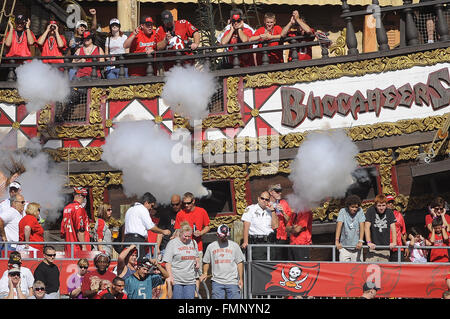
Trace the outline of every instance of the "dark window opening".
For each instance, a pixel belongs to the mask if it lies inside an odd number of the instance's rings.
[[[231,189],[231,181],[208,181],[203,183],[203,187],[204,186],[211,191],[211,195],[196,199],[196,206],[204,208],[207,212],[210,218],[214,218],[217,214],[224,213],[234,212],[234,209]]]
[[[357,169],[352,173],[353,183],[348,187],[345,197],[352,194],[357,195],[363,200],[369,200],[374,198],[379,192],[377,178],[378,174],[375,167],[362,167]]]
[[[55,103],[55,123],[80,122],[85,122],[87,115],[87,89],[81,89],[73,88],[67,100],[67,101]]]

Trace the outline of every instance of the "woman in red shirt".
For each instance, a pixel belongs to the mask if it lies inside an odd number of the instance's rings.
[[[73,60],[73,63],[78,63],[93,62],[92,58],[88,58],[85,56],[98,55],[104,55],[103,49],[93,44],[93,34],[87,30],[83,35],[83,46],[76,51],[75,55],[80,56],[81,58]],[[85,77],[91,77],[92,69],[91,65],[86,67],[80,67],[76,73],[76,77],[80,78]],[[100,78],[101,76],[100,70],[97,70],[97,78]],[[99,58],[97,62],[104,62],[104,58]]]
[[[64,51],[67,49],[67,42],[64,36],[59,34],[59,27],[56,21],[51,20],[49,23],[45,31],[39,38],[37,42],[41,50],[41,56],[63,56]],[[64,63],[64,59],[51,59],[49,60],[43,60],[44,63]]]
[[[40,209],[40,204],[33,202],[27,205],[26,214],[19,222],[19,241],[28,242],[44,242],[44,230],[38,221]],[[29,245],[30,246],[42,252],[44,244],[26,244],[25,246],[27,249]]]

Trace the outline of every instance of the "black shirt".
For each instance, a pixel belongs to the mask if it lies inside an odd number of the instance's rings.
[[[60,286],[59,278],[60,276],[60,272],[57,265],[53,264],[49,265],[42,261],[36,268],[34,273],[34,277],[35,281],[39,280],[45,283],[46,289],[47,294],[53,293],[58,291]]]

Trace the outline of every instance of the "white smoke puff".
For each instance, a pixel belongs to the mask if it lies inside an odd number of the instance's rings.
[[[53,166],[47,153],[43,152],[39,143],[36,139],[32,139],[25,147],[26,151],[20,150],[2,150],[2,155],[1,160],[3,164],[12,159],[25,167],[25,172],[16,179],[22,184],[22,194],[27,202],[38,202],[41,206],[41,214],[46,216],[48,220],[58,219],[59,215],[59,210],[64,207],[64,200],[63,190],[65,185],[66,179],[62,172],[61,172]]]
[[[122,171],[124,192],[126,196],[140,196],[147,192],[152,193],[160,203],[168,203],[172,194],[182,194],[189,191],[199,198],[208,194],[206,189],[202,184],[202,168],[192,163],[190,155],[176,154],[175,150],[184,148],[185,144],[172,140],[168,134],[162,130],[151,121],[120,122],[111,134],[107,137],[103,146],[102,160],[106,161],[109,165]]]
[[[199,70],[191,65],[186,66],[175,66],[165,73],[165,84],[161,96],[165,104],[171,107],[175,112],[188,119],[192,126],[195,120],[201,120],[208,116],[208,104],[211,98],[217,89],[217,82],[213,74],[206,68]]]
[[[38,60],[33,60],[32,62],[23,64],[16,69],[17,81],[17,88],[20,95],[27,101],[26,106],[28,112],[32,112],[37,111],[44,107],[46,104],[54,102],[63,102],[68,97],[70,92],[69,79],[64,75],[65,74],[49,64],[46,64]]]
[[[340,197],[344,196],[347,189],[353,182],[351,175],[358,165],[356,158],[358,152],[358,148],[342,130],[337,131],[317,132],[309,133],[306,138],[299,147],[298,153],[291,165],[291,173],[288,178],[293,182],[293,193],[287,196],[288,201],[294,210],[306,210],[317,206],[323,200],[328,197]]]

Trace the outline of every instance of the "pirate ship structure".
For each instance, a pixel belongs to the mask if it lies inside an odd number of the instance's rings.
[[[287,194],[293,185],[289,180],[290,166],[308,132],[317,130],[343,128],[359,148],[358,160],[359,168],[351,191],[363,197],[365,207],[371,205],[376,194],[381,193],[395,195],[397,208],[402,212],[408,225],[422,224],[430,199],[438,194],[450,200],[449,173],[448,119],[450,94],[449,59],[448,0],[437,0],[425,3],[378,1],[329,2],[314,3],[312,12],[307,5],[299,7],[309,13],[308,21],[315,27],[315,16],[320,22],[320,30],[328,33],[332,43],[330,47],[322,40],[305,44],[299,41],[288,42],[285,48],[299,50],[313,45],[314,59],[292,62],[239,68],[239,54],[249,52],[243,49],[228,53],[219,46],[205,46],[194,56],[197,61],[205,61],[217,66],[213,71],[222,85],[210,104],[210,115],[202,123],[202,130],[207,131],[198,149],[205,159],[211,155],[224,160],[211,163],[202,162],[204,184],[213,191],[209,202],[202,202],[210,213],[212,226],[238,221],[248,205],[255,202],[257,194],[271,184],[280,183]],[[3,133],[16,134],[18,147],[23,147],[30,138],[38,137],[51,158],[67,172],[67,186],[80,186],[89,188],[91,214],[94,219],[99,205],[105,201],[112,203],[115,212],[121,211],[120,206],[131,203],[122,192],[122,173],[101,160],[102,146],[116,123],[129,119],[153,121],[169,134],[182,127],[189,127],[188,121],[172,111],[161,98],[164,76],[151,75],[162,59],[139,56],[133,58],[147,64],[148,77],[121,78],[114,80],[99,79],[94,75],[91,79],[73,83],[72,101],[66,104],[50,104],[36,113],[27,113],[24,100],[15,87],[15,62],[4,58],[1,67],[5,77],[0,83],[0,128]],[[326,236],[334,232],[334,223],[341,204],[340,199],[328,199],[314,209],[313,234]],[[418,27],[419,11],[425,7],[431,8],[435,21],[434,43],[429,43]],[[260,154],[277,148],[278,159],[265,160]],[[233,66],[224,70],[217,61],[233,56]],[[134,60],[118,59],[114,64],[121,69]],[[316,14],[323,8],[331,15],[326,19]],[[285,13],[297,9],[286,0]],[[73,66],[67,58],[63,66],[67,70]],[[172,58],[181,63],[184,57],[180,54]],[[60,20],[66,17],[60,11],[54,10]],[[264,47],[258,50],[264,56],[270,48]],[[95,68],[105,66],[95,61],[90,64]],[[115,215],[115,223],[120,224],[120,215]],[[317,160],[331,162],[333,158]],[[141,2],[141,15],[145,4]]]

